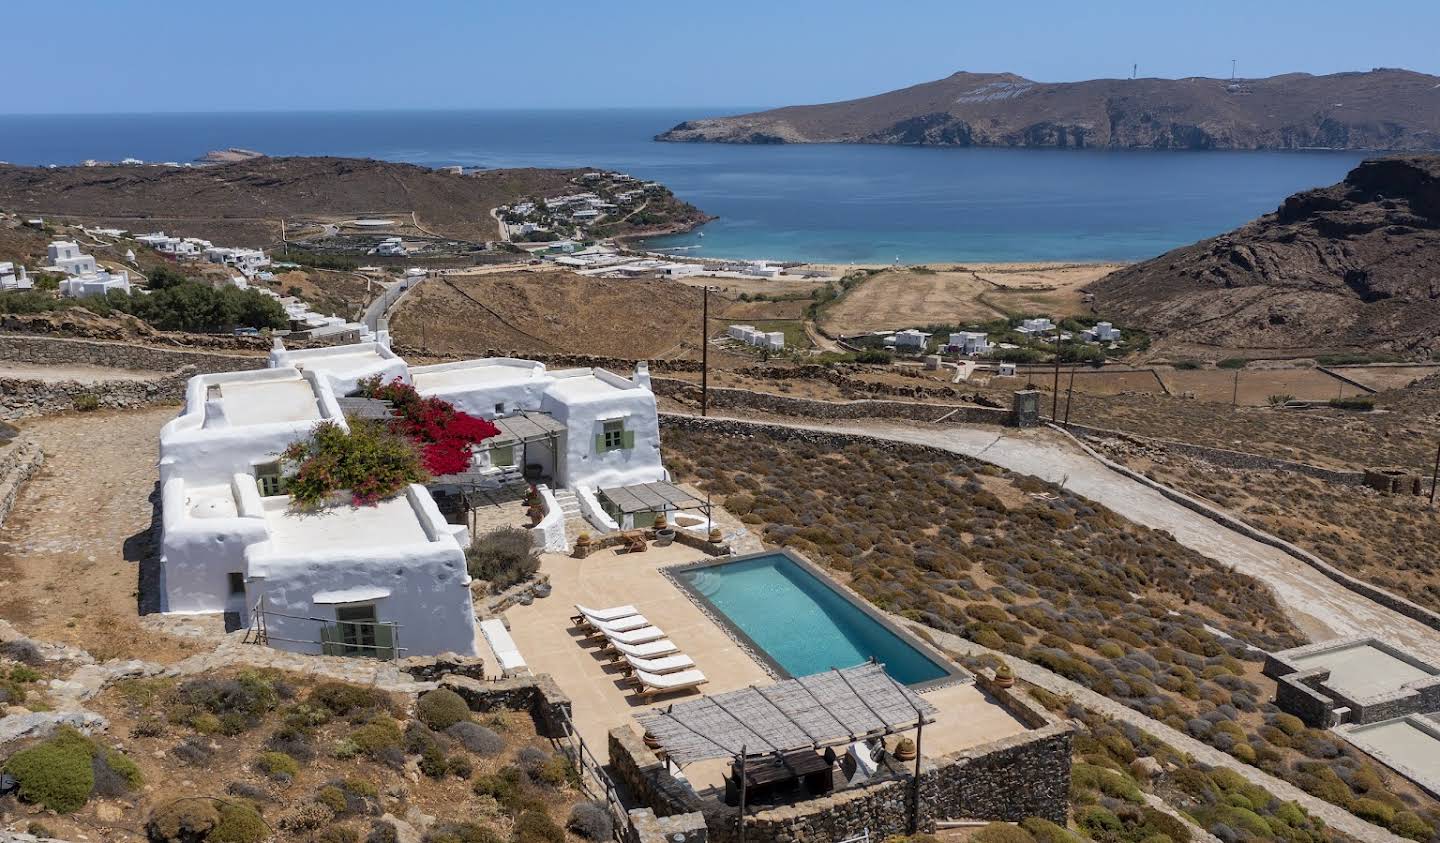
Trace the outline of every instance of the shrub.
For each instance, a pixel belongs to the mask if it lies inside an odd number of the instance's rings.
[[[1172,367],[1177,370],[1199,370],[1202,366],[1202,362],[1191,359],[1183,359],[1172,362]]]
[[[257,758],[255,764],[256,769],[275,780],[287,781],[294,778],[299,772],[299,765],[296,760],[281,752],[267,751],[260,754]]]
[[[309,702],[322,706],[337,716],[347,716],[357,712],[375,709],[391,709],[393,701],[389,694],[375,688],[350,684],[336,681],[328,681],[315,686],[311,691],[308,698]]]
[[[1285,404],[1296,399],[1293,394],[1283,393],[1280,394],[1272,394],[1267,397],[1267,401],[1270,406],[1277,406]]]
[[[1061,826],[1040,817],[1029,817],[1020,822],[1020,827],[1028,831],[1037,843],[1081,843],[1080,838]]]
[[[61,814],[75,812],[87,802],[95,783],[92,761],[98,751],[90,740],[71,727],[63,727],[50,738],[35,746],[12,755],[3,768],[19,782],[19,797],[26,802],[35,803]]]
[[[1371,411],[1375,408],[1375,399],[1370,397],[1347,397],[1345,398],[1333,398],[1328,400],[1328,405],[1333,408],[1348,410]]]
[[[319,790],[316,795],[316,801],[332,810],[336,814],[345,813],[348,806],[348,801],[344,792],[339,787],[328,785]]]
[[[74,409],[80,412],[90,412],[98,409],[100,405],[99,397],[92,393],[82,393],[75,396],[72,402]]]
[[[539,558],[529,533],[525,529],[513,528],[503,528],[476,537],[466,553],[468,571],[472,577],[489,582],[493,591],[498,591],[531,577],[539,569]]]
[[[567,829],[579,836],[594,841],[602,841],[612,838],[614,825],[610,812],[605,804],[597,801],[577,803],[572,809],[566,824]]]
[[[227,803],[219,808],[219,821],[206,838],[205,843],[259,843],[270,836],[270,830],[255,809],[247,805],[232,803]]]
[[[493,829],[471,822],[448,822],[438,824],[429,831],[423,839],[423,843],[500,843],[500,837]]]
[[[179,704],[175,712],[199,731],[207,733],[216,732],[235,734],[258,723],[261,718],[278,704],[279,697],[272,683],[255,673],[245,672],[233,678],[198,678],[185,682],[176,689],[176,698]],[[213,718],[205,718],[202,714],[210,714]],[[192,713],[186,718],[187,711]]]
[[[1112,811],[1097,805],[1082,807],[1076,814],[1076,819],[1079,826],[1093,836],[1102,837],[1115,834],[1122,830],[1122,822]]]
[[[403,438],[392,433],[383,425],[375,422],[352,421],[348,431],[331,421],[323,421],[313,428],[309,439],[294,443],[283,452],[284,461],[299,466],[287,483],[295,507],[314,508],[320,506],[336,491],[349,490],[353,506],[373,505],[400,492],[409,484],[425,482],[429,477],[414,446]]]
[[[565,831],[551,819],[548,814],[538,810],[527,810],[516,817],[513,832],[516,843],[565,843]]]
[[[1387,826],[1394,821],[1395,809],[1381,801],[1371,798],[1359,798],[1351,806],[1351,812],[1363,819],[1374,822],[1383,826]]]
[[[992,822],[982,828],[971,837],[972,843],[1035,843],[1035,838],[1027,831],[1020,827],[1001,822]]]
[[[358,830],[352,826],[344,824],[330,825],[318,832],[313,838],[314,843],[360,843],[360,835]]]
[[[492,756],[503,752],[506,746],[504,739],[491,729],[473,722],[461,721],[453,724],[445,730],[446,734],[461,744],[464,748],[481,756]]]
[[[418,719],[433,730],[443,731],[458,723],[470,720],[470,710],[465,700],[457,693],[446,688],[439,688],[421,695],[417,703],[416,712]]]
[[[220,822],[220,813],[208,798],[183,798],[153,809],[146,825],[146,831],[150,840],[160,843],[200,843]]]
[[[403,735],[395,721],[387,717],[380,717],[356,728],[348,738],[360,752],[374,760],[378,760],[385,751],[390,749],[399,750],[403,745]]]
[[[1407,810],[1403,810],[1396,813],[1389,826],[1392,831],[1399,835],[1421,841],[1429,840],[1434,833],[1434,828],[1412,812]]]
[[[94,783],[92,794],[107,797],[119,797],[143,784],[142,775],[137,765],[130,759],[118,751],[97,748],[91,762]]]
[[[1243,357],[1231,357],[1222,359],[1216,364],[1217,368],[1231,370],[1243,369],[1248,364],[1249,360]]]

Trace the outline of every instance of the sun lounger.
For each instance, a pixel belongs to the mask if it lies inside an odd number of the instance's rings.
[[[628,656],[643,659],[651,659],[678,653],[679,649],[669,638],[663,638],[659,640],[638,644],[627,644],[611,641],[614,651],[612,661],[617,661]]]
[[[693,669],[667,674],[656,674],[641,670],[636,670],[635,677],[640,686],[636,693],[643,696],[693,689],[709,681],[699,669]]]
[[[667,674],[695,667],[695,661],[686,654],[675,654],[669,656],[654,658],[639,658],[626,655],[625,660],[624,672],[628,674],[638,670],[656,674]]]
[[[577,625],[614,621],[639,614],[638,610],[633,606],[628,604],[604,609],[594,609],[578,604],[573,604],[579,614],[571,616],[571,621]]]
[[[614,632],[626,632],[649,626],[650,622],[642,615],[635,615],[610,622],[596,622],[590,624],[592,630],[591,634],[608,634]]]
[[[638,629],[626,631],[609,631],[604,633],[607,639],[607,643],[634,645],[657,641],[666,636],[659,628],[652,626],[647,626]]]

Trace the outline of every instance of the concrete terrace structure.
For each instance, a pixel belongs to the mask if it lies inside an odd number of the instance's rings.
[[[1276,705],[1318,729],[1345,724],[1369,724],[1413,714],[1440,711],[1440,667],[1370,636],[1331,640],[1267,655],[1264,673],[1277,681]]]
[[[782,351],[785,346],[785,337],[783,332],[769,332],[761,331],[750,325],[732,325],[727,328],[727,336],[751,346],[771,351]]]

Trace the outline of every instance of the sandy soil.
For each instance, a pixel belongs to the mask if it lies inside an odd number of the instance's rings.
[[[1332,367],[1334,371],[1365,385],[1377,390],[1401,389],[1422,378],[1440,371],[1440,365],[1402,366],[1346,367]]]
[[[1057,317],[1086,311],[1081,290],[1119,266],[1108,264],[985,264],[889,270],[873,277],[827,309],[822,322],[830,333],[849,333],[923,325],[988,321],[1020,313],[1047,312]]]
[[[1365,395],[1365,391],[1316,369],[1285,369],[1239,370],[1238,391],[1238,403],[1248,406],[1268,406],[1271,395],[1291,395],[1298,399],[1322,401],[1333,398]],[[1199,400],[1229,404],[1237,382],[1235,370],[1196,370],[1162,371],[1161,376],[1175,395],[1190,393]]]
[[[98,658],[141,657],[154,661],[173,661],[202,649],[203,645],[152,632],[139,623],[137,608],[140,562],[150,556],[151,496],[156,490],[157,443],[160,427],[175,415],[176,407],[161,406],[134,411],[103,411],[52,416],[23,425],[40,442],[47,458],[42,469],[26,484],[0,531],[0,616],[33,636],[82,646]]]

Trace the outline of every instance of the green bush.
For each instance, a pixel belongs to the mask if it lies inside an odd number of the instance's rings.
[[[971,837],[972,843],[1035,843],[1035,838],[1027,831],[1021,827],[1001,822],[992,822],[982,828]]]
[[[272,779],[293,779],[299,772],[299,765],[297,761],[283,752],[262,752],[257,758],[255,764],[257,769]]]
[[[448,822],[438,824],[429,831],[423,839],[423,843],[500,843],[500,837],[493,829],[471,822]]]
[[[1172,362],[1172,367],[1177,370],[1197,370],[1201,368],[1203,364],[1199,361],[1191,359],[1183,359]]]
[[[316,801],[330,809],[337,815],[342,814],[346,811],[348,804],[345,794],[339,787],[328,785],[320,789],[316,795]]]
[[[321,422],[313,428],[309,439],[294,443],[284,451],[284,461],[298,466],[295,474],[289,478],[287,490],[297,508],[314,508],[321,505],[336,491],[349,490],[353,505],[370,505],[401,492],[409,484],[423,482],[429,478],[422,464],[419,451],[409,440],[392,432],[381,423],[356,421],[350,423],[348,431],[332,421]]]
[[[539,569],[539,558],[529,533],[525,529],[513,528],[503,528],[475,537],[466,553],[468,571],[472,577],[488,582],[492,590],[497,592],[522,581],[533,575]]]
[[[37,804],[61,814],[73,812],[84,806],[94,788],[95,780],[92,764],[98,748],[87,738],[69,726],[60,728],[52,737],[33,747],[16,753],[7,760],[3,769],[19,782],[19,796],[24,801]]]
[[[100,404],[98,396],[92,393],[82,393],[76,395],[72,401],[73,408],[80,412],[90,412],[98,409]]]
[[[205,840],[207,836],[220,822],[220,814],[216,807],[208,798],[184,798],[155,808],[152,812],[146,824],[147,837],[157,843],[197,843]]]
[[[360,843],[360,832],[352,826],[345,824],[337,824],[328,826],[316,833],[312,839],[313,843]]]
[[[1371,397],[1347,397],[1345,398],[1333,398],[1328,400],[1328,405],[1333,408],[1348,410],[1367,411],[1372,411],[1375,407],[1375,399]]]
[[[1361,798],[1354,801],[1351,807],[1351,812],[1363,819],[1385,826],[1389,825],[1395,820],[1395,809],[1381,801],[1371,798]]]
[[[1084,806],[1076,812],[1076,820],[1078,825],[1093,836],[1105,839],[1105,835],[1113,835],[1121,831],[1123,826],[1119,818],[1112,812],[1098,805]]]
[[[1035,839],[1036,843],[1082,843],[1081,839],[1067,829],[1048,820],[1038,817],[1029,817],[1020,822],[1020,827],[1026,830]]]
[[[464,698],[455,692],[446,688],[440,688],[428,692],[419,697],[416,708],[416,712],[418,719],[433,730],[442,731],[457,723],[470,720],[470,709]]]
[[[308,697],[309,702],[324,707],[337,716],[347,716],[359,712],[377,709],[390,710],[393,704],[393,698],[387,693],[372,687],[361,686],[337,681],[328,681],[315,686],[311,691]]]
[[[257,811],[248,805],[233,803],[225,803],[219,809],[219,821],[206,838],[204,843],[259,843],[271,836],[269,829]]]
[[[1216,364],[1217,368],[1231,370],[1236,370],[1245,368],[1249,361],[1247,358],[1239,357],[1230,357],[1222,359]]]
[[[403,744],[403,734],[395,721],[387,717],[379,717],[355,729],[348,738],[361,752],[372,759],[377,759],[387,750],[399,750]]]
[[[551,819],[546,812],[534,810],[527,810],[519,815],[516,819],[513,831],[515,843],[565,843],[565,831]]]
[[[1434,835],[1434,828],[1408,809],[1397,812],[1389,826],[1392,831],[1398,835],[1419,841],[1429,840]]]

